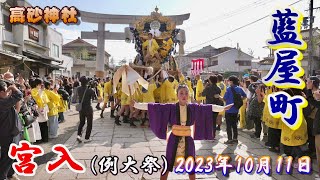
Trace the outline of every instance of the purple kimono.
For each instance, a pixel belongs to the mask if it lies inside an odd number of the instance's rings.
[[[208,105],[188,104],[187,111],[187,119],[186,126],[191,126],[195,124],[194,139],[190,136],[185,137],[185,158],[191,156],[195,158],[195,149],[194,140],[213,140],[213,132],[215,128],[213,128],[213,118],[212,105]],[[149,103],[148,107],[150,126],[151,129],[158,138],[162,139],[166,139],[167,131],[167,126],[169,122],[172,125],[181,125],[180,120],[180,108],[179,104],[165,104]],[[166,150],[166,157],[168,161],[168,170],[172,172],[173,168],[174,162],[176,158],[176,153],[180,137],[175,135],[171,133],[169,138]]]

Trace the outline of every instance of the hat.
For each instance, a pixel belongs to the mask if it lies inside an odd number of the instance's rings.
[[[87,77],[83,76],[78,80],[80,81],[82,85],[86,85],[88,82],[89,81]]]

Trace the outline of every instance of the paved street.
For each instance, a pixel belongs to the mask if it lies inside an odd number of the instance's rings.
[[[79,144],[76,140],[76,128],[78,124],[78,116],[76,111],[66,112],[66,122],[60,125],[59,133],[59,138],[46,144],[41,144],[45,151],[45,156],[35,160],[40,164],[35,177],[21,177],[21,179],[43,180],[46,179],[107,179],[159,179],[159,172],[151,175],[147,173],[143,173],[140,167],[146,155],[152,155],[159,158],[158,163],[162,165],[161,155],[165,155],[166,141],[157,139],[152,132],[147,128],[130,128],[128,124],[120,126],[115,126],[113,119],[109,119],[109,108],[105,114],[105,119],[100,119],[98,111],[95,111],[92,135],[93,141],[85,144],[83,143]],[[269,155],[272,160],[272,176],[262,175],[254,173],[250,175],[246,173],[237,174],[234,170],[231,170],[229,179],[239,179],[240,177],[244,179],[279,179],[283,180],[290,179],[304,179],[302,180],[314,179],[313,175],[300,175],[295,168],[291,175],[279,175],[275,172],[276,160],[277,154],[271,153],[263,146],[264,142],[251,139],[247,133],[240,131],[239,138],[239,144],[235,145],[227,146],[222,143],[226,140],[226,131],[221,131],[217,136],[215,141],[195,141],[196,147],[196,155],[205,157],[220,154],[228,155],[234,160],[237,154],[243,157],[253,156],[257,162],[257,157],[264,155]],[[70,171],[67,166],[63,166],[59,171],[49,175],[45,170],[45,164],[49,159],[54,158],[50,148],[57,143],[61,143],[67,146],[71,152],[73,157],[86,166],[87,170],[82,174],[77,174]],[[108,155],[119,156],[118,166],[120,170],[123,166],[121,162],[125,162],[128,155],[132,155],[137,162],[135,166],[139,170],[139,174],[133,174],[130,170],[126,173],[119,172],[117,176],[113,176],[110,172],[100,174],[98,162],[103,156],[110,156]],[[211,174],[197,174],[197,179],[225,179],[220,170]],[[98,159],[95,163],[95,168],[99,176],[94,176],[90,169],[90,163],[94,155],[98,155]],[[169,179],[188,179],[188,175],[178,175],[170,172]],[[256,172],[256,166],[255,168],[253,172]]]

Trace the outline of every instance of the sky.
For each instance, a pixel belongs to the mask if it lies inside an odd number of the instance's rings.
[[[232,47],[236,47],[238,43],[241,50],[247,53],[252,49],[254,57],[259,58],[267,56],[269,51],[265,48],[266,44],[266,40],[271,38],[271,18],[269,17],[247,27],[213,41],[206,42],[235,29],[272,13],[278,8],[283,8],[299,0],[223,0],[145,0],[71,0],[27,0],[34,6],[38,6],[42,8],[46,6],[56,6],[59,8],[66,6],[74,6],[80,10],[99,13],[110,14],[137,15],[149,15],[157,5],[160,11],[164,16],[169,15],[176,15],[190,13],[190,18],[177,28],[184,29],[186,34],[185,52],[188,53],[198,50],[205,46],[210,45],[216,48],[227,46]],[[106,50],[114,59],[116,63],[124,59],[131,60],[135,57],[136,53],[133,43],[125,43],[124,41],[106,40],[105,45]],[[89,23],[80,23],[80,25],[65,25],[61,23],[51,26],[63,34],[64,44],[69,42],[81,36],[81,31],[90,31],[97,30],[97,24]],[[308,0],[304,0],[292,6],[306,16],[308,16],[307,8],[309,7]],[[115,25],[107,24],[105,29],[111,32],[124,32],[124,28],[128,25]],[[314,27],[320,27],[320,10],[314,10],[315,20]],[[314,0],[314,7],[320,7],[320,1]],[[96,40],[85,40],[90,43],[96,45]]]

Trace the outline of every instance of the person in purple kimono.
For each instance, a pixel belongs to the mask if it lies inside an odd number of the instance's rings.
[[[170,170],[172,172],[176,157],[182,156],[186,159],[191,156],[195,158],[195,149],[194,140],[213,140],[213,128],[212,126],[213,122],[212,112],[219,112],[230,109],[233,105],[223,106],[208,104],[203,105],[193,104],[188,104],[189,90],[187,85],[179,85],[177,92],[179,102],[175,104],[144,103],[137,103],[133,102],[134,107],[141,110],[148,110],[149,114],[150,127],[153,132],[159,139],[167,139],[167,128],[168,124],[172,124],[172,132],[169,137],[167,142],[168,142],[166,150],[166,156],[168,163],[168,171],[159,179],[167,179]],[[195,174],[194,171],[189,174],[189,179],[195,179]]]

